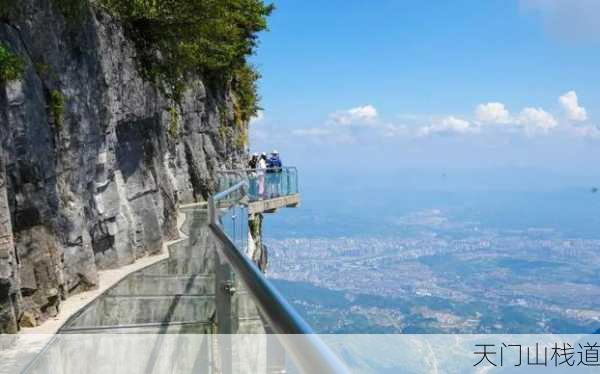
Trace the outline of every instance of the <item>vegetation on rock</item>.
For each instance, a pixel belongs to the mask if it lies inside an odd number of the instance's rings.
[[[179,103],[190,75],[201,75],[209,85],[220,87],[230,87],[234,97],[235,107],[234,120],[237,128],[244,128],[233,142],[241,146],[247,142],[246,126],[259,109],[259,98],[257,92],[257,81],[260,77],[256,69],[247,62],[247,58],[254,53],[258,43],[258,34],[267,28],[267,19],[275,7],[261,0],[50,0],[54,9],[62,14],[68,25],[75,25],[84,18],[90,4],[100,7],[120,20],[129,36],[136,45],[139,68],[145,78],[154,83],[172,102]],[[0,52],[1,80],[6,81],[18,78],[23,68],[23,62],[11,54],[2,46]],[[21,12],[18,1],[13,0],[0,0],[0,18],[6,20],[15,18]],[[60,97],[56,96],[52,98],[53,113],[61,114]],[[62,119],[60,114],[54,119]]]
[[[234,71],[233,83],[233,90],[236,95],[236,122],[241,122],[245,123],[249,122],[252,117],[255,116],[260,109],[259,104],[260,99],[258,95],[257,81],[261,78],[260,74],[252,65],[245,64]]]
[[[0,44],[0,82],[4,83],[19,79],[23,73],[24,69],[24,62],[22,58],[10,52],[4,44]]]
[[[180,119],[179,114],[176,107],[172,106],[169,110],[170,119],[169,120],[169,126],[168,131],[171,138],[175,139],[178,137],[179,129],[179,125]]]
[[[256,81],[260,76],[247,62],[247,57],[253,53],[257,45],[258,32],[267,29],[267,18],[273,10],[273,5],[267,5],[261,0],[98,0],[108,11],[120,18],[127,31],[137,45],[141,68],[146,77],[158,84],[165,94],[175,101],[179,101],[189,74],[200,74],[208,79],[231,85],[237,97],[241,115],[239,119],[247,122],[258,110],[258,97],[256,91]]]
[[[63,94],[58,90],[53,90],[50,94],[50,109],[55,126],[59,129],[63,127],[62,126],[64,121],[65,103],[65,98]]]

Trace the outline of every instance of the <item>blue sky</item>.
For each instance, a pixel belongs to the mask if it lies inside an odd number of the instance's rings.
[[[261,45],[253,61],[263,74],[260,86],[264,111],[251,125],[251,149],[260,151],[278,147],[287,161],[305,167],[314,167],[325,159],[337,168],[350,170],[359,167],[490,169],[531,168],[562,172],[571,175],[597,175],[600,156],[600,81],[600,2],[593,0],[502,0],[468,1],[335,0],[319,1],[280,0],[270,22],[270,32],[261,35]]]

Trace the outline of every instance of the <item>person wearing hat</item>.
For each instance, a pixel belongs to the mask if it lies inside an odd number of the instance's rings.
[[[270,197],[276,197],[280,196],[280,191],[282,167],[282,163],[277,150],[273,150],[267,162],[267,171],[269,174],[267,183],[269,187],[269,193]]]
[[[281,169],[282,165],[281,161],[279,157],[279,153],[276,149],[271,152],[271,156],[269,158],[269,168],[276,169]]]

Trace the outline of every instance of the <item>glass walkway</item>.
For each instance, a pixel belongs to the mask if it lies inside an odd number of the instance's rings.
[[[131,274],[115,285],[68,320],[53,340],[25,371],[31,373],[74,373],[89,372],[132,373],[195,372],[207,373],[260,372],[345,372],[345,368],[245,254],[248,238],[248,215],[254,202],[288,198],[298,194],[297,179],[290,181],[286,176],[284,184],[269,191],[277,191],[277,196],[256,197],[252,181],[245,178],[228,179],[223,191],[210,198],[208,207],[190,207],[181,209],[186,218],[181,229],[187,237],[169,246],[169,258]]]
[[[184,213],[186,218],[181,230],[189,237],[169,247],[169,258],[130,275],[93,302],[68,321],[62,329],[60,333],[121,332],[125,330],[143,333],[214,333],[218,332],[217,313],[217,298],[230,298],[229,294],[219,295],[218,283],[226,284],[232,281],[227,275],[228,269],[221,269],[215,240],[207,221],[207,211],[203,209],[186,209]],[[264,329],[254,306],[241,285],[236,285],[236,292],[231,295],[235,309],[230,314],[237,319],[235,331],[224,332],[264,333]]]

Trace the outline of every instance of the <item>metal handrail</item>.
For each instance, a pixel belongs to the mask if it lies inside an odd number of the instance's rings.
[[[262,199],[257,195],[260,178],[265,176],[266,180],[262,180],[261,186],[265,185],[269,188],[273,188],[276,193],[276,197],[293,195],[299,193],[299,188],[298,171],[296,167],[290,166],[279,168],[249,169],[225,170],[217,171],[219,188],[225,188],[230,185],[241,181],[247,181],[250,193],[248,195],[251,202]],[[279,177],[275,179],[269,179],[269,178]],[[265,195],[261,195],[263,200]]]
[[[243,193],[243,189],[248,187],[248,181],[241,181],[235,185],[225,190],[214,195],[209,197],[208,205],[209,209],[209,224],[217,224],[218,222],[217,211],[215,201],[218,201],[236,191],[237,190],[241,190]]]
[[[247,183],[246,181],[242,181],[231,187],[214,195],[209,198],[209,200],[212,199],[213,201],[215,200],[219,200],[223,197],[227,196],[239,189],[243,192],[242,187],[247,187]],[[209,205],[210,205],[210,201],[209,201]]]
[[[297,171],[297,167],[291,166],[284,166],[286,167],[276,168],[267,168],[269,167],[262,169],[257,168],[255,169],[248,168],[242,169],[230,169],[220,170],[216,171],[217,174],[222,173],[236,173],[243,172],[248,173],[255,172],[258,170],[267,170],[274,169],[289,170],[293,170]]]
[[[348,370],[337,357],[318,337],[310,327],[290,304],[264,276],[258,268],[233,242],[226,234],[219,223],[216,202],[239,189],[243,189],[246,183],[242,182],[220,193],[209,198],[208,208],[210,220],[209,224],[213,232],[222,244],[219,248],[230,264],[241,278],[256,301],[258,307],[269,324],[277,334],[281,343],[291,355],[293,361],[304,373],[347,373]],[[302,333],[302,337],[297,336]]]

